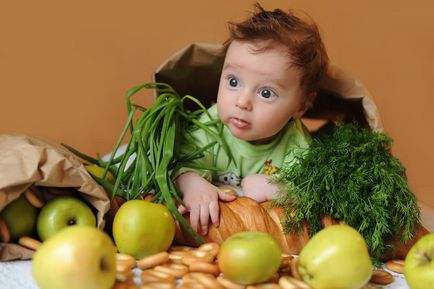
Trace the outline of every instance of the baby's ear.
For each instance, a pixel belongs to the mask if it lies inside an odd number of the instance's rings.
[[[314,91],[309,93],[302,102],[299,109],[294,117],[297,118],[301,118],[308,109],[312,106],[317,94],[318,93]]]

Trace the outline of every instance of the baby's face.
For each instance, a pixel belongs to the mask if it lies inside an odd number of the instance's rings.
[[[298,118],[305,112],[299,73],[296,68],[290,66],[290,60],[287,52],[284,47],[278,44],[274,47],[260,52],[255,51],[255,43],[234,41],[230,45],[227,52],[221,76],[217,100],[218,115],[234,136],[240,139],[256,143],[263,143],[268,141],[280,131],[291,118]]]

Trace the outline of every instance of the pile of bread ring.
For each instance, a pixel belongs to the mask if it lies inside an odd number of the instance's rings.
[[[117,253],[116,260],[117,280],[114,287],[116,289],[173,289],[177,288],[184,289],[207,289],[256,289],[277,289],[310,288],[302,279],[297,269],[298,256],[282,253],[280,267],[277,273],[269,280],[261,284],[245,285],[235,283],[224,276],[220,271],[217,257],[220,246],[216,243],[206,243],[198,247],[182,246],[171,246],[167,252],[161,252],[136,261],[133,256]],[[363,288],[374,288],[371,283],[384,285],[392,283],[394,280],[393,275],[387,271],[382,269],[373,269],[373,273],[370,282]],[[385,264],[387,268],[395,272],[403,273],[404,260],[391,260]]]
[[[219,244],[210,242],[197,247],[175,245],[170,247],[168,251],[162,252],[137,260],[132,256],[120,253],[116,253],[116,282],[113,289],[202,289],[280,289],[311,288],[303,280],[297,269],[298,261],[297,255],[282,253],[280,266],[278,272],[267,281],[263,283],[245,286],[234,282],[225,277],[220,271],[217,258],[220,248]],[[388,271],[374,267],[370,281],[363,289],[374,288],[371,284],[387,285],[394,281],[393,275]],[[385,267],[391,271],[402,274],[404,267],[404,259],[394,259],[386,262]],[[22,237],[17,241],[20,245],[33,250],[37,249],[41,244],[38,240],[28,237]]]

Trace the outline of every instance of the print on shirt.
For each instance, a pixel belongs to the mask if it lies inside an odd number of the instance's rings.
[[[225,184],[233,186],[239,186],[241,183],[241,178],[234,173],[233,172],[229,172],[222,175],[217,175],[217,181],[223,184]]]
[[[279,171],[279,168],[275,166],[271,165],[272,161],[273,160],[266,160],[262,168],[262,173],[270,176]]]

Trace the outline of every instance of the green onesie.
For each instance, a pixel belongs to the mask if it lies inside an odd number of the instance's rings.
[[[227,127],[224,127],[222,136],[228,145],[235,161],[230,162],[226,153],[219,144],[215,145],[205,152],[204,157],[195,160],[189,164],[187,164],[176,172],[176,176],[189,171],[195,171],[211,182],[236,186],[238,187],[243,177],[254,174],[271,174],[277,171],[281,167],[283,163],[293,160],[293,156],[309,146],[310,136],[307,130],[300,120],[290,120],[272,142],[267,144],[255,145],[245,141],[235,138]],[[192,131],[191,137],[186,137],[186,140],[181,149],[182,154],[189,154],[194,147],[204,147],[214,140],[202,129]],[[214,104],[208,111],[213,119],[217,119],[217,108]],[[190,168],[188,165],[214,168],[213,170],[195,169]],[[208,115],[203,114],[199,120],[203,123],[209,121]],[[195,142],[195,146],[188,143]]]

